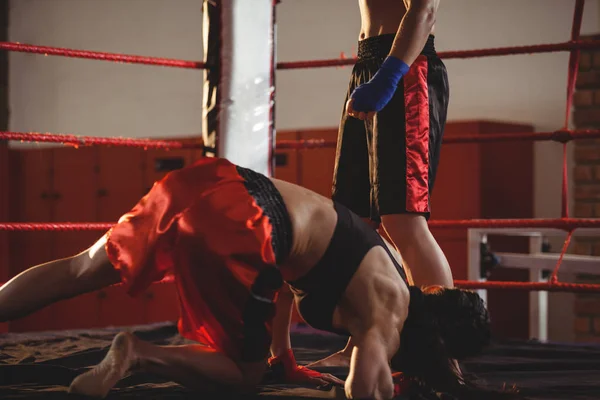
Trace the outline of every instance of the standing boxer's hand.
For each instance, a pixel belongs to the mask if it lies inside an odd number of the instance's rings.
[[[376,74],[372,77],[370,81],[358,86],[352,93],[346,107],[348,115],[363,120],[384,108],[392,98],[402,77],[408,72],[409,66],[401,60],[392,56],[388,56],[385,60]]]
[[[375,113],[375,111],[367,112],[360,112],[355,110],[353,106],[354,101],[351,97],[346,104],[346,111],[349,116],[362,120],[370,119],[374,117]]]

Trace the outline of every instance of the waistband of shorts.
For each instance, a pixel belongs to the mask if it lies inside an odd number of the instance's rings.
[[[396,34],[385,34],[371,37],[362,40],[358,42],[358,60],[375,59],[383,59],[388,56],[393,44]],[[431,56],[437,56],[435,48],[435,35],[429,35],[426,43],[421,53],[422,55]]]
[[[257,204],[268,218],[272,227],[271,235],[273,251],[275,255],[277,265],[280,265],[289,255],[291,251],[293,235],[292,225],[288,210],[281,195],[270,179],[261,174],[246,168],[236,166],[238,174],[244,179],[246,188]]]

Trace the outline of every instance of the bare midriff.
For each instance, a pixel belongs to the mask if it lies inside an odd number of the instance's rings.
[[[407,10],[406,3],[399,0],[359,0],[359,4],[361,19],[361,29],[359,35],[359,40],[381,35],[386,34],[393,34],[397,33],[401,22]],[[433,28],[431,34],[435,34]]]

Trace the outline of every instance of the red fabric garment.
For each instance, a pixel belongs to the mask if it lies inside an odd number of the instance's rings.
[[[407,183],[406,206],[406,211],[422,213],[430,212],[429,195],[429,125],[430,121],[429,114],[429,100],[427,76],[428,72],[428,61],[426,56],[420,55],[411,66],[409,72],[403,77],[406,120],[406,179]]]
[[[178,324],[180,333],[185,337],[208,345],[238,360],[244,336],[243,332],[242,313],[250,292],[250,288],[261,269],[275,266],[275,257],[271,243],[271,226],[268,219],[246,188],[234,165],[223,159],[205,158],[188,167],[170,173],[153,187],[130,212],[124,215],[109,233],[106,249],[112,263],[120,272],[130,295],[134,296],[146,290],[151,283],[173,276],[179,294],[181,315]]]

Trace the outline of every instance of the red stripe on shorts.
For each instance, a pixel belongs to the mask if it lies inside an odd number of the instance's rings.
[[[403,78],[404,86],[406,126],[406,181],[407,185],[406,192],[406,211],[423,213],[430,211],[428,178],[429,164],[429,104],[427,79],[428,63],[426,56],[420,55],[412,65],[409,71]]]

